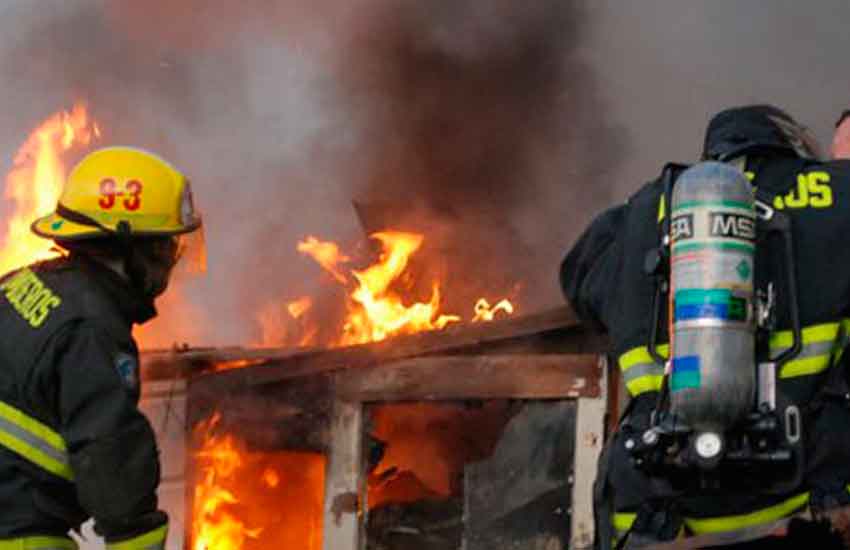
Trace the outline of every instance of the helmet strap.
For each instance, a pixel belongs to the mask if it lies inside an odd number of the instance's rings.
[[[152,300],[161,294],[167,286],[170,268],[161,270],[161,266],[155,265],[155,261],[142,251],[139,244],[135,242],[130,223],[126,220],[119,221],[114,229],[106,226],[91,217],[67,208],[59,203],[56,210],[57,214],[72,222],[98,228],[108,235],[116,238],[120,252],[120,259],[124,273],[132,286],[146,298]]]

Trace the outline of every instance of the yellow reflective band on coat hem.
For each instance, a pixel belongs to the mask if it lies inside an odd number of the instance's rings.
[[[0,550],[78,550],[77,544],[71,538],[48,536],[29,536],[9,539],[0,539]]]
[[[688,529],[696,535],[728,531],[750,527],[778,520],[791,514],[807,505],[810,493],[806,492],[788,499],[776,505],[740,515],[710,518],[685,518],[684,522]]]
[[[168,531],[168,524],[128,540],[106,544],[106,550],[164,550]]]
[[[44,424],[6,403],[0,401],[0,444],[10,450],[51,473],[72,482],[74,477],[70,464],[65,443],[60,435]]]
[[[620,536],[630,529],[636,518],[636,513],[614,513],[612,519],[612,524],[614,529]]]
[[[778,520],[791,515],[801,509],[808,504],[810,493],[806,492],[788,499],[774,506],[742,515],[713,518],[685,518],[683,523],[696,535],[734,530],[753,526]],[[631,527],[636,518],[636,513],[630,512],[612,514],[611,521],[618,538],[622,537]],[[850,483],[845,488],[850,494]]]

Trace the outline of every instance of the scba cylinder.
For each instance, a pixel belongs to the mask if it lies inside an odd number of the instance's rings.
[[[671,210],[671,291],[673,326],[671,338],[672,368],[669,384],[672,414],[691,428],[700,431],[722,432],[732,427],[752,411],[756,384],[755,361],[755,329],[753,295],[753,282],[756,221],[752,188],[745,176],[737,169],[722,163],[704,162],[691,167],[680,176],[673,187]]]

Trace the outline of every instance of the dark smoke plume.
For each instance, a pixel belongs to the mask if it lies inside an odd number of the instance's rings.
[[[424,229],[437,256],[448,257],[448,277],[468,279],[455,307],[470,303],[471,296],[510,291],[513,282],[522,284],[521,305],[551,303],[552,295],[539,290],[551,288],[552,269],[560,252],[551,246],[563,232],[575,229],[565,214],[582,209],[597,209],[610,200],[600,170],[614,168],[622,145],[607,123],[590,68],[579,57],[585,15],[576,3],[551,0],[528,3],[511,1],[437,0],[424,3],[410,0],[377,3],[357,28],[342,74],[354,97],[362,97],[371,118],[362,142],[371,165],[358,178],[366,185],[357,195],[368,203],[385,205],[384,225]]]
[[[6,104],[20,107],[4,129],[3,143],[12,150],[43,117],[82,98],[105,130],[105,144],[130,143],[160,152],[192,176],[206,219],[210,269],[207,279],[178,285],[189,301],[166,298],[161,308],[168,338],[199,344],[244,343],[256,338],[256,312],[269,303],[322,292],[325,283],[315,264],[295,252],[295,243],[309,233],[350,244],[363,237],[359,221],[375,229],[385,220],[398,228],[426,229],[429,249],[422,261],[446,274],[449,307],[468,318],[472,296],[515,296],[524,312],[559,303],[555,273],[561,254],[587,217],[574,214],[597,210],[610,201],[606,174],[614,169],[623,144],[605,115],[590,68],[581,60],[586,16],[576,3],[545,0],[528,4],[505,0],[355,0],[280,1],[169,0],[97,2],[70,0],[60,3],[20,2],[7,9],[16,22],[0,52],[0,73],[9,84],[4,94]],[[351,201],[387,213],[358,220]]]

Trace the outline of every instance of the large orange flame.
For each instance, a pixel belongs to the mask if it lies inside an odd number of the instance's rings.
[[[404,273],[410,258],[420,247],[424,239],[422,235],[399,232],[382,232],[371,235],[382,244],[382,251],[378,262],[364,270],[352,272],[359,284],[350,295],[355,306],[344,327],[342,345],[348,345],[383,340],[395,334],[411,333],[444,328],[447,324],[461,320],[459,316],[438,314],[440,299],[439,285],[434,283],[431,299],[427,302],[416,302],[409,306],[404,305],[402,298],[389,288]]]
[[[0,239],[0,274],[36,261],[56,256],[51,250],[51,243],[32,234],[29,228],[35,218],[49,213],[54,209],[61,193],[64,180],[64,170],[62,155],[75,147],[85,146],[100,136],[100,130],[90,118],[84,106],[78,104],[70,111],[61,111],[52,115],[34,130],[17,152],[12,169],[6,177],[5,198],[13,200],[15,207],[6,225],[5,233]]]
[[[383,231],[370,236],[381,244],[381,251],[377,262],[363,270],[350,270],[351,277],[344,276],[342,266],[351,260],[342,254],[338,245],[310,236],[298,244],[298,251],[310,256],[338,281],[350,288],[347,306],[348,312],[338,340],[329,344],[333,345],[351,345],[384,340],[395,335],[442,329],[451,323],[462,321],[461,315],[440,313],[441,299],[440,282],[433,282],[430,299],[426,302],[411,302],[399,293],[398,287],[403,280],[411,257],[420,249],[425,237],[420,234],[392,231]],[[503,300],[491,307],[488,301],[482,298],[475,305],[473,322],[493,320],[498,313],[511,314],[514,308],[508,300]],[[309,298],[303,298],[288,305],[291,317],[299,320],[309,307],[292,307],[296,304],[309,304]],[[279,325],[272,331],[267,310],[261,320],[265,333],[274,332],[279,336],[283,334]],[[302,337],[299,343],[303,345],[305,331],[301,330]]]
[[[194,489],[191,550],[264,550],[270,548],[286,548],[294,550],[320,550],[322,537],[322,502],[324,490],[324,457],[317,453],[275,451],[271,452],[249,451],[245,443],[232,434],[221,433],[221,415],[216,412],[208,419],[198,424],[193,433],[199,447],[194,456],[197,472]]]
[[[203,443],[196,457],[200,472],[199,481],[195,486],[193,519],[194,523],[193,550],[237,550],[242,548],[246,538],[259,536],[261,529],[247,529],[242,521],[229,512],[225,505],[239,503],[237,497],[229,490],[224,488],[222,484],[231,478],[242,465],[242,459],[231,436],[217,436],[212,434],[220,419],[220,415],[216,413],[207,421],[200,423],[196,430],[202,434]]]

